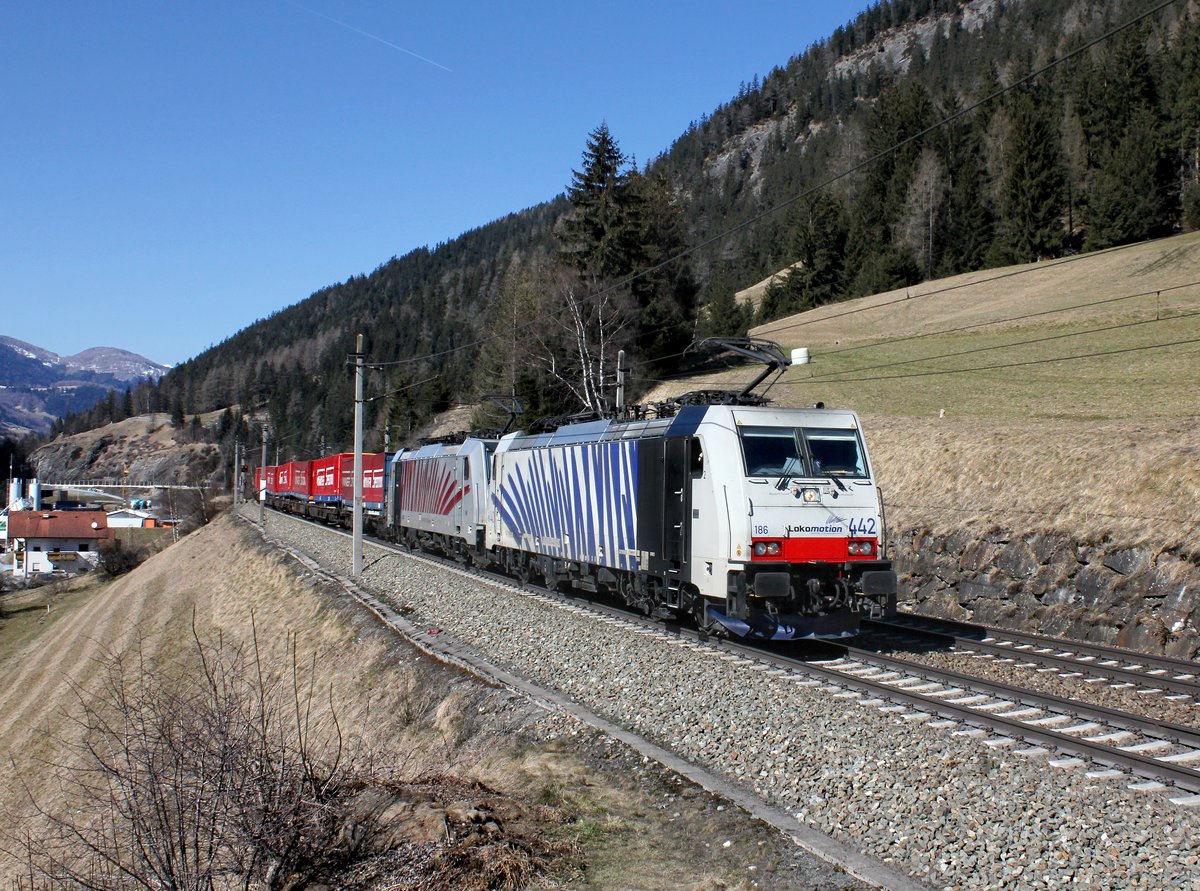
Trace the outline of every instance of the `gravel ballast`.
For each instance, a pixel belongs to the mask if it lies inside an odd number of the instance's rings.
[[[1046,757],[1027,757],[948,728],[940,730],[903,719],[908,710],[889,712],[785,675],[772,675],[706,649],[679,644],[668,634],[635,630],[513,589],[367,544],[363,587],[405,609],[411,621],[455,635],[493,662],[573,700],[690,761],[733,780],[811,826],[937,888],[1186,888],[1200,884],[1200,810],[1170,803],[1167,792],[1130,790],[1131,778],[1088,779],[1084,767],[1053,768]],[[346,536],[270,512],[266,532],[341,574],[349,574],[350,550]]]

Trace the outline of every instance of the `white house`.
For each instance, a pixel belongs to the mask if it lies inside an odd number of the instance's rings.
[[[69,574],[97,566],[100,545],[113,537],[104,510],[52,511],[31,510],[11,512],[8,519],[8,534],[13,550],[12,573],[24,577],[61,570]]]

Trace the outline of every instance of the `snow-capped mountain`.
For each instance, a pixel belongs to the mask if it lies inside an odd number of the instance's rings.
[[[30,432],[46,433],[55,419],[69,412],[87,409],[106,396],[110,390],[122,390],[146,378],[156,379],[167,371],[168,367],[126,350],[109,347],[95,347],[70,356],[64,356],[17,339],[0,335],[0,434],[24,435]]]

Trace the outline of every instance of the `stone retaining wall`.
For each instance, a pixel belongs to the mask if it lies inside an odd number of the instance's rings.
[[[901,605],[930,615],[1061,636],[1183,658],[1196,658],[1200,650],[1200,565],[1172,551],[1157,551],[1150,547],[1122,548],[1083,544],[1061,532],[993,530],[982,536],[975,532],[935,533],[925,527],[898,531],[893,540],[891,554],[901,579]]]

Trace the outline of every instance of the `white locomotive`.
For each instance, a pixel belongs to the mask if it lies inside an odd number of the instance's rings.
[[[434,445],[398,453],[392,462],[395,538],[436,548],[479,564],[496,564],[522,578],[540,577],[553,586],[612,593],[650,614],[688,614],[702,627],[736,635],[780,639],[847,636],[856,632],[860,617],[894,611],[897,578],[883,554],[884,533],[881,506],[857,416],[851,411],[711,405],[683,407],[675,416],[650,420],[597,421],[563,426],[544,434],[513,433],[498,440],[467,439],[461,445]]]

